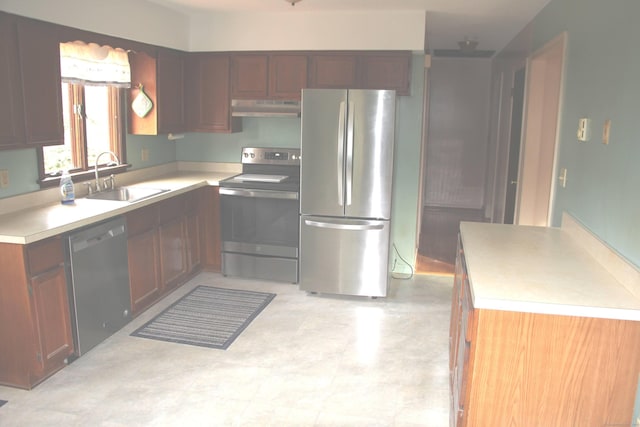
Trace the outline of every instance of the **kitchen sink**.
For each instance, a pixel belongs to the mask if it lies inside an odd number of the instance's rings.
[[[116,201],[125,201],[130,203],[134,202],[159,194],[169,191],[170,190],[144,187],[121,187],[115,189],[104,191],[94,193],[86,196],[87,199],[92,199]]]

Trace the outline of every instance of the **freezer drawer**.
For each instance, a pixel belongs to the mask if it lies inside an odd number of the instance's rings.
[[[390,222],[386,221],[320,217],[302,215],[300,227],[300,289],[311,292],[377,297],[387,296]]]

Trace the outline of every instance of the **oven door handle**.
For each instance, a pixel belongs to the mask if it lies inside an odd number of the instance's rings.
[[[299,196],[297,192],[293,191],[278,191],[272,190],[250,189],[228,188],[219,188],[219,195],[237,196],[239,197],[258,198],[279,199],[294,200],[298,200]]]

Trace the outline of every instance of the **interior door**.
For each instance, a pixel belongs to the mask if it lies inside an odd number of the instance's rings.
[[[302,95],[301,158],[301,181],[300,204],[301,213],[306,214],[333,216],[344,216],[345,175],[344,166],[344,154],[346,141],[345,134],[345,127],[347,116],[347,91],[343,90],[317,89],[303,89]]]
[[[525,82],[525,67],[515,71],[512,98],[510,140],[508,160],[507,187],[505,202],[504,224],[513,224],[515,209],[519,170],[523,109]]]
[[[345,175],[345,213],[346,217],[389,219],[391,212],[391,200],[393,165],[395,110],[395,92],[387,90],[350,90],[348,94],[348,108],[346,132]]]
[[[561,101],[566,37],[566,33],[562,33],[537,51],[530,57],[527,72],[526,102],[523,127],[522,158],[519,183],[518,198],[515,216],[515,222],[520,225],[550,226],[553,197],[556,186],[556,153],[558,137],[558,121]]]

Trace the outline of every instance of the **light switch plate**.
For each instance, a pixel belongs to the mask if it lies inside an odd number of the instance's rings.
[[[585,117],[579,119],[578,129],[577,133],[577,137],[578,141],[584,142],[589,141],[591,134],[591,119]]]
[[[9,186],[9,172],[7,169],[3,169],[1,170],[0,171],[0,188],[8,188]]]

